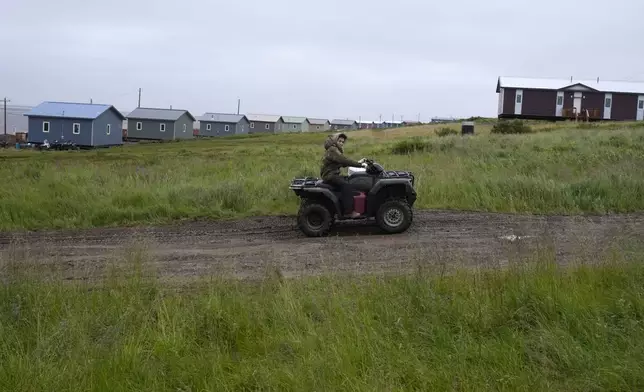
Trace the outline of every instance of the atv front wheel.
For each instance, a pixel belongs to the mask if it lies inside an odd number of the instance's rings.
[[[327,234],[331,226],[333,218],[330,212],[324,205],[316,203],[306,203],[301,206],[298,215],[298,227],[304,234],[310,237],[320,237]]]
[[[380,228],[387,233],[392,234],[400,233],[406,231],[410,226],[413,220],[413,215],[410,205],[403,199],[391,199],[384,202],[379,208],[376,215],[376,221]]]

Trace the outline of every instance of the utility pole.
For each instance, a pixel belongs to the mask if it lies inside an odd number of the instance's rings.
[[[7,102],[10,102],[10,100],[8,100],[5,96],[4,101],[4,139],[5,143],[7,139]]]
[[[240,111],[240,98],[238,98],[237,107],[237,115],[239,115]]]
[[[141,88],[139,88],[138,91],[138,106],[136,107],[140,108],[141,102]]]

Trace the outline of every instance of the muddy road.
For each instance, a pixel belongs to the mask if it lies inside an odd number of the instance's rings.
[[[644,213],[594,216],[541,216],[443,211],[415,211],[414,223],[408,232],[397,235],[381,235],[374,224],[341,224],[326,238],[307,238],[296,229],[294,217],[262,217],[226,222],[191,222],[167,226],[54,231],[23,233],[0,233],[0,273],[7,274],[10,269],[58,272],[65,279],[94,279],[105,275],[109,269],[118,266],[124,271],[134,268],[133,260],[142,260],[145,270],[164,279],[181,279],[214,274],[247,278],[256,278],[277,270],[286,276],[338,273],[405,272],[423,268],[447,268],[464,265],[504,266],[514,262],[522,262],[537,251],[564,264],[576,260],[590,261],[615,250],[626,256],[636,253],[644,242]]]

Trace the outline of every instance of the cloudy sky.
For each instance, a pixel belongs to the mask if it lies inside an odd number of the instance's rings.
[[[158,0],[147,5],[141,1],[5,0],[0,8],[0,97],[8,96],[14,104],[35,105],[44,100],[90,101],[113,104],[124,112],[136,108],[139,86],[142,90],[142,106],[185,108],[200,116],[204,111],[235,112],[239,96],[242,112],[334,118],[391,119],[427,119],[436,116],[496,116],[497,97],[495,90],[497,76],[534,76],[644,80],[644,29],[641,24],[644,12],[643,0],[614,0],[608,3],[595,0],[488,1],[334,0],[315,1],[295,0],[190,0],[178,1]]]

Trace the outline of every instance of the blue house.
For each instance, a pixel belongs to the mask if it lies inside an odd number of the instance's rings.
[[[51,143],[56,140],[61,141],[71,141],[80,146],[87,146],[91,147],[121,145],[123,144],[122,130],[124,117],[113,105],[59,102],[44,102],[23,115],[28,116],[28,142],[39,144],[47,140]]]

